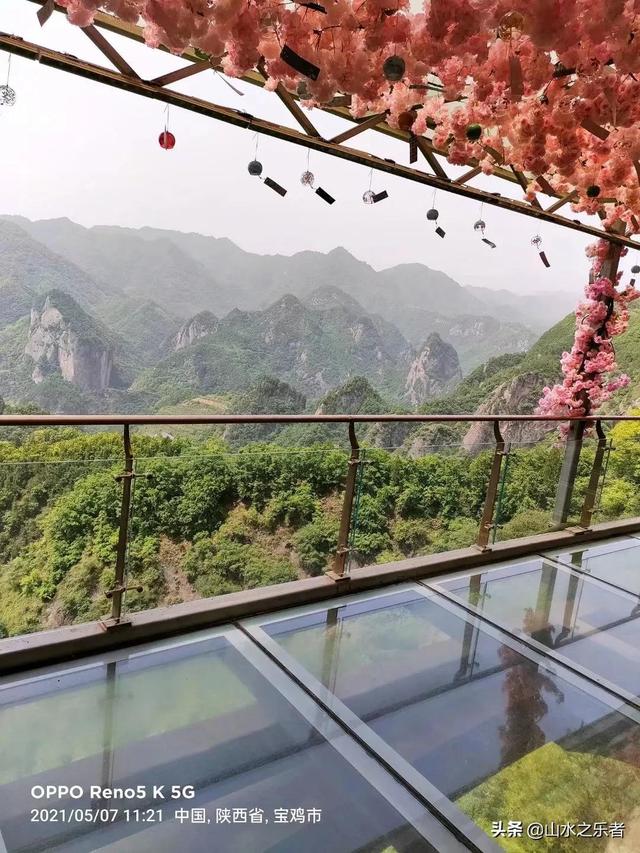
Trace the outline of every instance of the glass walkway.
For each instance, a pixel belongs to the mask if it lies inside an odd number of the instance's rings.
[[[204,632],[6,678],[0,682],[0,851],[222,851],[226,853],[413,853],[417,851],[633,851],[640,847],[640,539],[629,537],[577,551],[556,552],[276,613]]]

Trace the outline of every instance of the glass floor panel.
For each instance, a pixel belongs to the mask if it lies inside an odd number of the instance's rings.
[[[239,630],[226,630],[139,650],[134,648],[79,666],[69,666],[0,681],[0,851],[127,851],[223,851],[227,853],[326,851],[397,853],[465,849],[420,803],[335,723]],[[90,787],[133,790],[133,798],[100,798]],[[51,785],[52,797],[39,796]]]
[[[585,548],[578,548],[547,552],[543,555],[568,565],[615,585],[635,595],[640,595],[640,540],[633,537],[607,542]]]
[[[451,805],[491,836],[493,822],[518,821],[560,825],[578,821],[635,822],[640,794],[640,718],[637,712],[597,686],[558,665],[421,586],[408,585],[393,592],[343,598],[338,606],[305,608],[277,617],[249,620],[244,627],[341,719],[398,771],[434,787]],[[575,851],[576,838],[552,838],[543,844],[499,836],[497,840],[505,850]],[[612,838],[590,838],[585,850],[610,852],[616,849]]]
[[[583,668],[614,689],[621,689],[629,699],[640,696],[640,604],[638,598],[552,561],[539,558],[427,583],[446,592],[464,605],[509,631],[531,638],[563,658]]]

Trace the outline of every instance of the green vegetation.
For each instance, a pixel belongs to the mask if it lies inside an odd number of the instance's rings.
[[[144,588],[128,595],[127,608],[135,610],[320,574],[334,557],[348,453],[332,444],[288,448],[272,443],[250,443],[235,451],[219,437],[165,437],[135,434],[136,471],[129,556],[130,581]],[[0,634],[9,635],[100,617],[108,610],[105,592],[112,586],[121,491],[115,478],[122,466],[120,436],[114,432],[92,433],[60,428],[4,431],[0,441]],[[483,504],[491,452],[470,456],[458,452],[432,453],[418,459],[365,446],[359,478],[352,558],[362,565],[469,546],[474,541]],[[550,439],[534,448],[513,450],[508,460],[500,502],[500,539],[526,535],[547,530],[563,451]],[[601,518],[640,513],[640,427],[621,423],[611,432],[615,446],[602,495]],[[578,511],[590,470],[592,451],[586,448],[581,459],[574,510]]]
[[[497,843],[509,853],[534,853],[561,849],[565,853],[581,853],[586,849],[600,852],[613,849],[607,837],[590,837],[585,845],[584,836],[562,837],[561,846],[557,837],[527,838],[526,825],[535,822],[548,826],[553,823],[559,826],[568,822],[598,823],[626,822],[628,830],[634,825],[636,808],[640,794],[640,771],[626,761],[597,754],[568,751],[555,743],[547,743],[504,768],[458,800],[458,806],[491,836],[492,822],[502,821],[505,828],[510,820],[521,820],[525,829],[521,837],[496,837]]]

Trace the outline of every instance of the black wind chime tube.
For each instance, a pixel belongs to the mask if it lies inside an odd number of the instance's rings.
[[[282,49],[279,57],[292,68],[296,71],[314,81],[318,79],[320,72],[319,67],[315,65],[297,53],[287,45],[285,44]]]
[[[269,187],[281,196],[283,197],[287,194],[287,190],[270,177],[266,177],[264,180],[264,184]]]
[[[542,237],[538,234],[532,238],[531,243],[538,251],[539,256],[543,264],[546,268],[550,268],[550,263],[547,257],[545,252],[542,248]]]
[[[315,190],[316,195],[317,195],[327,203],[331,205],[335,202],[335,198],[334,198],[327,192],[323,188],[319,187]]]

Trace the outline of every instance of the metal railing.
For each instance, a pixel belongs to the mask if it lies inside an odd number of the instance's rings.
[[[106,415],[0,415],[0,427],[97,426],[122,427],[124,471],[116,478],[122,486],[114,586],[106,593],[112,604],[110,619],[104,620],[105,627],[114,627],[123,623],[122,609],[124,596],[127,590],[126,563],[131,513],[132,484],[136,477],[145,475],[136,474],[131,441],[131,426],[266,424],[344,424],[347,428],[350,447],[338,536],[332,568],[324,573],[338,584],[348,578],[348,563],[351,547],[354,517],[354,501],[359,474],[364,463],[356,431],[356,425],[376,423],[457,424],[488,423],[493,427],[493,455],[475,547],[483,551],[489,551],[491,534],[496,528],[496,504],[500,492],[503,463],[509,451],[501,430],[501,424],[527,422],[569,424],[569,439],[566,444],[564,461],[556,492],[553,518],[558,530],[566,523],[574,490],[578,462],[585,433],[593,429],[597,440],[594,457],[577,528],[586,531],[591,525],[604,470],[608,443],[602,422],[640,421],[640,416],[625,415],[611,416],[593,416],[571,419],[530,415],[420,415],[416,414],[338,415]]]

